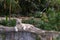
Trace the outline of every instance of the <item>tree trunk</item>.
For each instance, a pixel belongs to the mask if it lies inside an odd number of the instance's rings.
[[[10,0],[10,4],[9,11],[9,20],[11,17],[11,0]]]
[[[4,0],[4,9],[6,9],[6,0]]]

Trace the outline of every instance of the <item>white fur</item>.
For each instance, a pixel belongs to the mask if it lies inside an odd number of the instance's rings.
[[[16,19],[17,21],[16,25],[17,25],[15,28],[17,32],[18,30],[18,28],[22,27],[24,31],[25,30],[31,28],[32,28],[33,25],[29,24],[26,24],[22,23],[22,19]],[[20,24],[18,24],[19,21]],[[22,26],[19,26],[20,25]]]
[[[26,28],[25,24],[21,24],[24,30],[26,30]]]
[[[18,29],[15,25],[15,31],[18,32]]]
[[[33,27],[33,25],[27,24],[22,23],[21,26],[22,24],[23,30],[29,29]]]
[[[44,33],[45,33],[45,31],[41,31]]]

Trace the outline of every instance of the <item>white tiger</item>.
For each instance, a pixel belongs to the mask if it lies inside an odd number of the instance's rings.
[[[45,33],[45,31],[35,27],[35,26],[30,24],[26,24],[22,23],[22,19],[16,19],[17,21],[16,22],[15,31],[18,31],[18,29],[21,29],[29,31],[35,32],[39,33],[37,32],[44,33]]]
[[[30,24],[26,24],[22,23],[22,19],[18,19],[17,17],[16,22],[15,31],[18,31],[18,29],[28,30],[29,29],[34,27],[34,26]]]

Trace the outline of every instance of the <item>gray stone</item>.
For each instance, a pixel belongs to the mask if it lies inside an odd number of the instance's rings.
[[[1,34],[0,35],[0,40],[4,39],[3,38]]]
[[[6,40],[36,40],[36,35],[32,33],[28,32],[16,32],[14,33],[6,33]]]

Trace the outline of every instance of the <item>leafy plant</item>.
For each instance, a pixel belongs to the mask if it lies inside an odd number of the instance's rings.
[[[16,20],[14,18],[13,20],[9,20],[7,24],[7,26],[15,26],[16,24]]]
[[[2,25],[6,26],[7,25],[7,21],[5,20],[1,20],[0,23],[0,25]]]
[[[59,36],[55,38],[52,39],[54,40],[60,40],[60,33]]]
[[[5,21],[7,20],[2,20],[0,21],[0,25],[9,26],[15,26],[16,24],[16,20],[14,18],[13,20],[9,20]]]
[[[41,18],[42,16],[42,12],[37,11],[34,15],[35,18]]]

